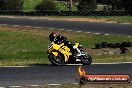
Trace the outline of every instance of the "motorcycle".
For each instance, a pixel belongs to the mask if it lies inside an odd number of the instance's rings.
[[[48,53],[47,51],[48,55],[48,58],[50,62],[54,65],[59,65],[70,64],[68,63],[72,64],[75,63],[73,64],[80,63],[84,65],[90,65],[92,62],[92,57],[84,52],[82,45],[79,44],[81,43],[75,43],[74,46],[78,48],[81,52],[82,53],[81,56],[77,56],[78,52],[77,51],[71,52],[71,49],[63,43],[57,44],[56,45],[53,41],[52,44],[51,42],[48,48]]]

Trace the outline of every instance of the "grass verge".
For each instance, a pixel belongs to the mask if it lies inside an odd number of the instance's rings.
[[[131,53],[123,55],[117,54],[111,54],[113,55],[107,54],[103,54],[99,55],[98,53],[102,52],[103,50],[90,49],[93,48],[95,43],[102,42],[117,42],[132,41],[132,37],[125,36],[111,35],[100,35],[84,33],[83,32],[79,33],[78,33],[74,31],[63,31],[56,29],[41,28],[27,27],[22,26],[16,27],[10,25],[6,26],[4,26],[0,25],[0,66],[15,65],[21,65],[40,64],[50,64],[47,57],[47,48],[49,40],[48,41],[48,36],[52,31],[59,32],[59,34],[63,35],[68,37],[69,40],[75,42],[79,42],[83,45],[87,52],[89,52],[93,57],[93,62],[103,63],[104,62],[108,63],[113,62],[131,62],[132,60],[132,55]]]
[[[96,21],[99,22],[99,19],[101,22],[104,21],[105,22],[106,21],[107,22],[107,21],[112,21],[117,23],[132,23],[132,16],[51,16],[51,18],[72,18],[73,19],[73,18],[85,18],[86,20],[87,21],[88,18],[91,21],[92,19],[95,20],[95,23]],[[96,20],[95,19],[96,19]],[[81,20],[80,20],[81,21]],[[84,21],[85,21],[85,20]]]
[[[108,21],[115,21],[119,23],[132,23],[132,16],[96,16],[98,17],[94,17],[92,18],[100,19],[104,19]]]

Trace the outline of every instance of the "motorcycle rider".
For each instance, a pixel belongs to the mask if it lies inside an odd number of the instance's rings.
[[[57,34],[59,33],[52,32],[49,36],[50,41],[55,43],[58,44],[63,43],[71,49],[72,54],[74,54],[75,49],[78,53],[76,56],[81,56],[82,55],[80,50],[75,46],[74,47],[74,43],[73,45],[70,41],[68,41],[66,37],[59,35]]]

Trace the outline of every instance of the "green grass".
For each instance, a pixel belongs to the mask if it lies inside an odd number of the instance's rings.
[[[102,42],[119,42],[128,41],[132,41],[132,37],[123,36],[109,35],[110,36],[103,35],[99,35],[83,33],[70,32],[66,31],[60,31],[57,29],[53,30],[46,28],[41,29],[37,29],[32,27],[30,28],[22,27],[4,26],[0,26],[0,65],[20,65],[39,64],[49,64],[50,62],[48,61],[47,54],[47,45],[49,41],[48,39],[48,35],[53,31],[59,32],[62,35],[67,36],[70,41],[76,42],[80,42],[85,48],[90,49],[88,48],[93,48],[95,43]],[[96,55],[96,53],[94,53],[93,56],[93,62],[127,62],[132,61],[132,54],[120,55]]]
[[[45,51],[47,48],[47,43],[45,42],[47,40],[48,41],[46,37],[43,38],[43,37],[24,32],[8,31],[3,30],[1,31],[0,32],[0,51],[1,49],[0,54],[0,60],[2,61],[1,63],[3,64],[2,62],[4,61],[5,62],[11,61],[11,62],[15,61],[18,62],[18,60],[21,64],[23,62],[24,65],[26,61],[34,60],[33,61],[35,62],[37,59],[37,62],[41,61],[45,62],[48,61],[43,58],[46,56],[46,51]],[[45,41],[41,41],[44,40],[45,40]]]
[[[24,0],[23,9],[25,11],[34,11],[35,6],[39,4],[39,2],[40,4],[42,0]],[[59,10],[67,11],[67,6],[65,4],[58,2],[56,4],[57,6],[57,10],[61,11]],[[75,6],[73,6],[72,9],[73,11],[77,11],[77,7]]]
[[[35,6],[39,4],[42,0],[24,0],[23,10],[26,11],[33,11]]]

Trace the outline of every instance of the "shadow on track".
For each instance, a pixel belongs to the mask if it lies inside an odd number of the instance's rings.
[[[28,66],[32,67],[37,66],[44,66],[53,67],[57,66],[55,67],[61,67],[68,66],[66,67],[76,66],[80,66],[82,64],[67,64],[56,66],[58,65],[46,64],[31,64]]]

